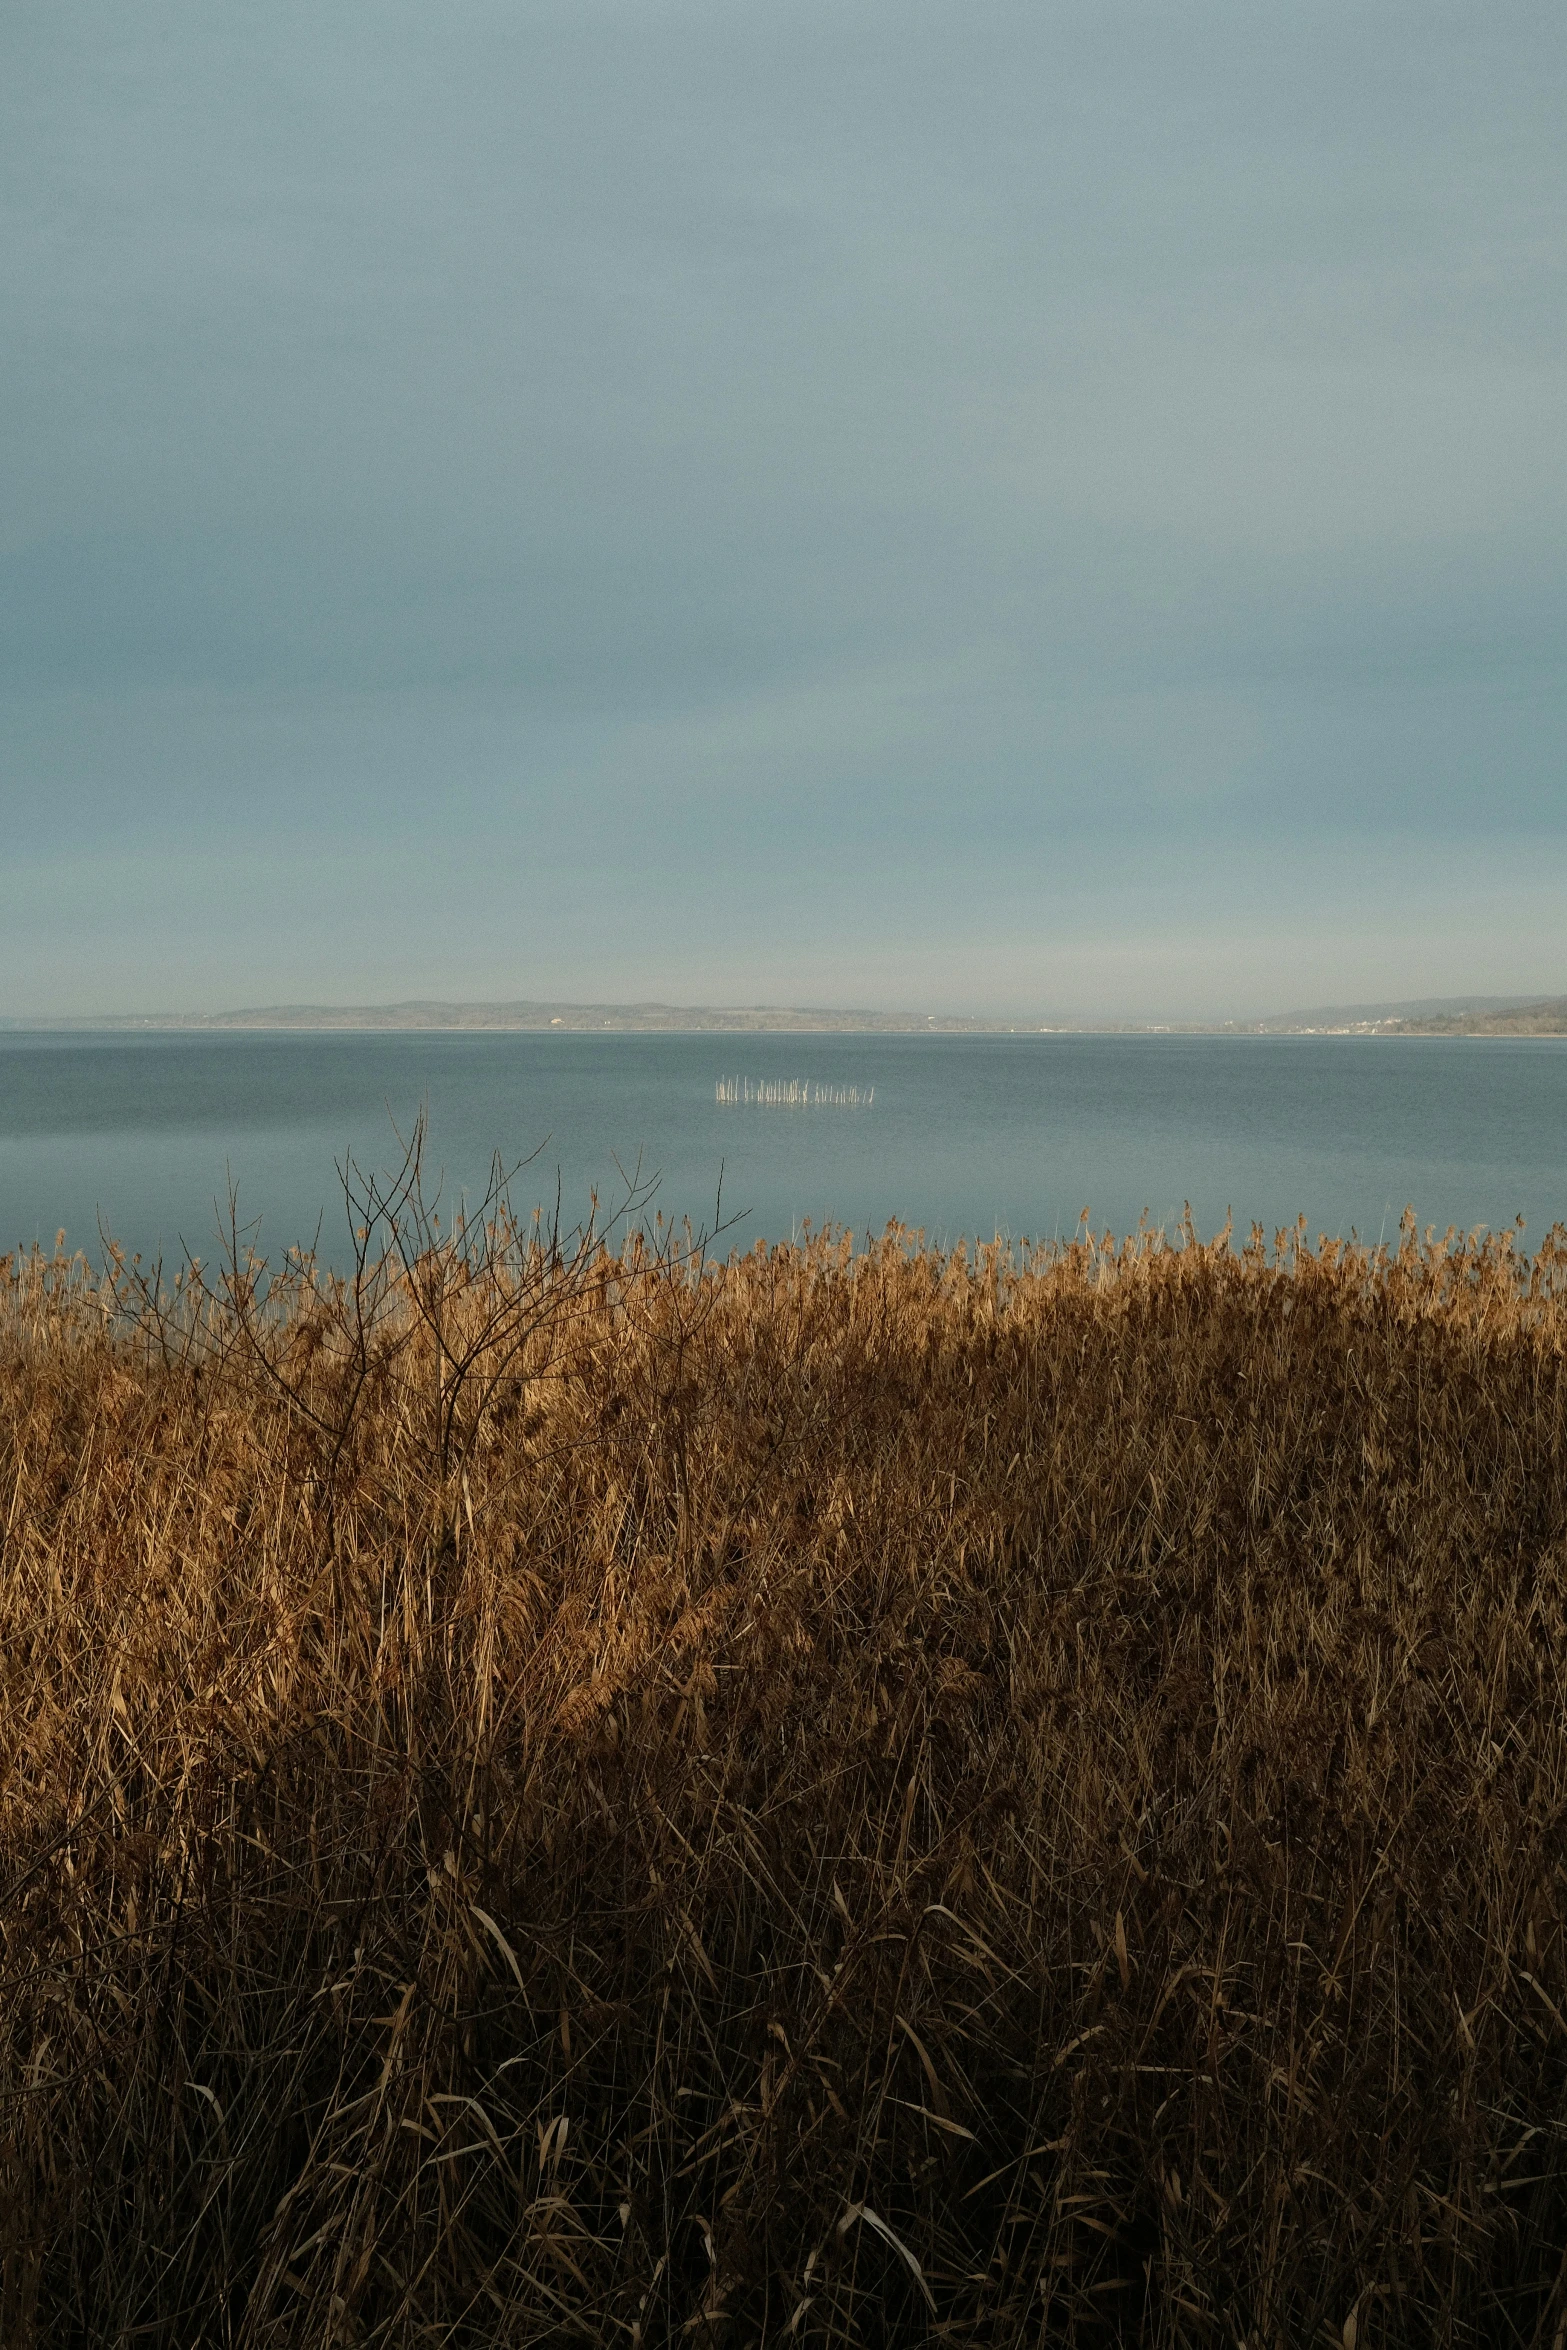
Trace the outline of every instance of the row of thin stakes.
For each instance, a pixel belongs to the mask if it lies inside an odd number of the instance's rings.
[[[714,1098],[723,1106],[750,1105],[792,1107],[870,1107],[874,1099],[874,1086],[864,1089],[852,1086],[803,1080],[757,1080],[736,1077],[718,1079]]]
[[[294,1257],[269,1273],[235,1235],[226,1269],[166,1284],[134,1263],[12,1259],[0,1297],[0,2342],[31,2345],[1191,2343],[1556,2345],[1567,2339],[1567,1235],[1537,1250],[1404,1235],[1390,1250],[1154,1238],[936,1256],[896,1229],[861,1250],[831,1236],[718,1261],[695,1235],[563,1233],[512,1218],[500,1178],[482,1215],[443,1235],[424,1202],[415,1150],[396,1180],[347,1183],[357,1251],[342,1274]]]

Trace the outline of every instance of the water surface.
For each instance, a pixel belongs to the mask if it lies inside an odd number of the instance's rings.
[[[1313,1232],[1388,1234],[1409,1202],[1424,1224],[1501,1227],[1522,1213],[1533,1238],[1567,1214],[1567,1041],[1347,1038],[680,1036],[400,1033],[0,1033],[0,1248],[55,1235],[95,1251],[100,1224],[143,1253],[211,1255],[230,1176],[269,1249],[314,1236],[339,1255],[345,1219],[332,1168],[344,1153],[385,1165],[422,1103],[449,1200],[482,1184],[491,1153],[539,1154],[517,1180],[520,1200],[553,1199],[558,1178],[569,1222],[585,1212],[590,1185],[617,1194],[616,1160],[659,1177],[658,1205],[712,1223],[720,1186],[730,1246],[828,1221],[876,1231],[894,1217],[943,1240],[1068,1234],[1086,1206],[1099,1229],[1176,1222],[1188,1200],[1201,1230],[1260,1222],[1271,1232],[1304,1212]],[[869,1108],[720,1106],[714,1084],[725,1074],[876,1089]]]

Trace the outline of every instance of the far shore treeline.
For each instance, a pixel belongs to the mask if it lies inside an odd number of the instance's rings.
[[[1567,997],[1537,1000],[1456,998],[1415,1003],[1327,1007],[1254,1020],[1001,1019],[947,1013],[770,1006],[712,1007],[645,1002],[622,1004],[541,1001],[487,1002],[410,1001],[358,1006],[287,1005],[218,1012],[83,1015],[33,1021],[0,1019],[0,1027],[117,1032],[373,1031],[480,1030],[586,1033],[848,1034],[973,1036],[1032,1033],[1067,1034],[1482,1036],[1567,1036]]]
[[[421,1199],[417,1143],[396,1180],[347,1182],[357,1250],[348,1276],[244,1257],[166,1288],[134,1263],[20,1255],[0,1268],[0,2332],[4,2344],[914,2344],[1560,2344],[1567,2289],[1567,1246],[1402,1235],[1390,1248],[1151,1237],[936,1255],[899,1229],[863,1248],[831,1234],[721,1259],[685,1230],[553,1232],[511,1220],[502,1183],[466,1225],[440,1230]]]

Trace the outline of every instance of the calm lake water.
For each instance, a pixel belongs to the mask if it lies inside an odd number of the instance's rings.
[[[321,1232],[324,1251],[339,1256],[345,1221],[332,1167],[347,1149],[374,1166],[396,1158],[393,1130],[428,1106],[431,1158],[445,1173],[447,1200],[482,1185],[491,1152],[540,1154],[517,1181],[520,1200],[553,1199],[558,1171],[568,1223],[585,1212],[590,1184],[614,1195],[617,1160],[660,1176],[659,1206],[711,1222],[722,1166],[724,1214],[743,1217],[725,1245],[787,1236],[808,1219],[876,1229],[895,1217],[938,1239],[1069,1234],[1086,1206],[1099,1229],[1176,1222],[1189,1199],[1201,1230],[1308,1220],[1313,1231],[1381,1236],[1411,1202],[1423,1223],[1503,1226],[1522,1213],[1532,1239],[1567,1214],[1567,1041],[1008,1036],[981,1039],[490,1034],[78,1034],[0,1032],[0,1248],[55,1236],[96,1253],[99,1222],[132,1249],[211,1256],[230,1174],[269,1251]],[[869,1108],[720,1106],[714,1084],[724,1075],[876,1089]]]

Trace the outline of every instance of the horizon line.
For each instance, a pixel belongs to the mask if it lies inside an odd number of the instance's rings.
[[[555,998],[455,998],[403,996],[389,1001],[355,1004],[279,1003],[222,1010],[0,1015],[0,1030],[121,1033],[218,1031],[427,1033],[469,1031],[601,1033],[1080,1034],[1263,1034],[1282,1031],[1372,1032],[1385,1024],[1567,1009],[1567,998],[1540,994],[1468,995],[1331,1005],[1260,1015],[1196,1018],[1085,1014],[1052,1019],[795,1004],[680,1004],[650,997],[618,1002]]]

